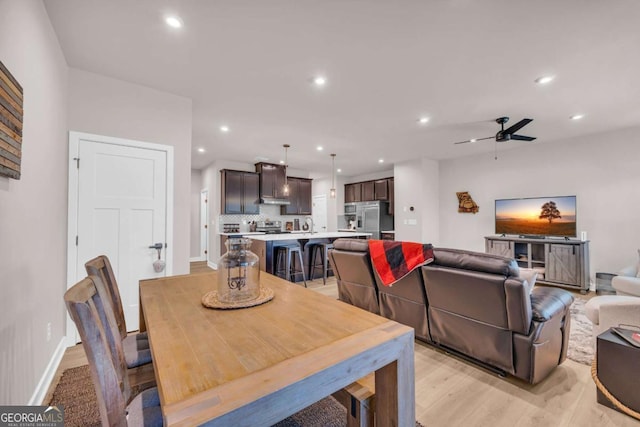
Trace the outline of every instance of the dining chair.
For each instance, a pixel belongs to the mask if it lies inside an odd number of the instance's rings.
[[[127,331],[122,303],[116,279],[108,257],[103,254],[85,263],[85,268],[89,276],[93,275],[100,278],[105,290],[116,321],[118,331],[121,338],[126,362],[128,368],[134,368],[152,362],[147,333],[146,332],[129,335]]]
[[[129,402],[132,395],[129,383],[122,345],[113,312],[108,305],[107,296],[101,288],[101,278],[94,276],[81,280],[65,293],[64,298],[67,309],[79,332],[88,361],[96,395],[102,426],[162,426],[163,422],[157,387],[147,389],[138,394]]]

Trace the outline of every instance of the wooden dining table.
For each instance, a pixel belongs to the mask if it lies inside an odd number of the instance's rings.
[[[260,273],[260,284],[274,290],[274,299],[256,307],[229,310],[205,308],[201,302],[202,295],[217,288],[217,275],[208,273],[177,276],[140,281],[140,329],[148,332],[155,374],[165,426],[189,426],[205,424],[212,426],[270,426],[345,387],[370,373],[375,371],[376,425],[415,427],[414,333],[413,329],[265,273]]]

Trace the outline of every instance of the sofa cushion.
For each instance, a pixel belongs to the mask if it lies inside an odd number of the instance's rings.
[[[339,238],[333,242],[334,248],[339,250],[352,251],[364,252],[369,253],[369,245],[367,240],[363,239],[343,238]]]
[[[433,264],[447,267],[501,275],[506,277],[519,275],[519,268],[515,260],[499,256],[494,255],[463,250],[451,249],[434,249],[434,260]]]

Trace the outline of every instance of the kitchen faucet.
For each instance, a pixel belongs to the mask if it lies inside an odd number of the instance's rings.
[[[311,223],[310,229],[310,233],[313,234],[314,232],[314,224],[312,216],[308,216],[306,217],[305,218],[305,224],[309,219]]]

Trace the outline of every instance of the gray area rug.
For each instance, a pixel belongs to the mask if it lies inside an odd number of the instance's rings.
[[[588,300],[575,296],[575,299],[570,309],[571,315],[571,327],[567,355],[568,358],[579,363],[590,365],[594,357],[594,350],[592,344],[592,323],[587,318],[585,314],[585,305]]]

